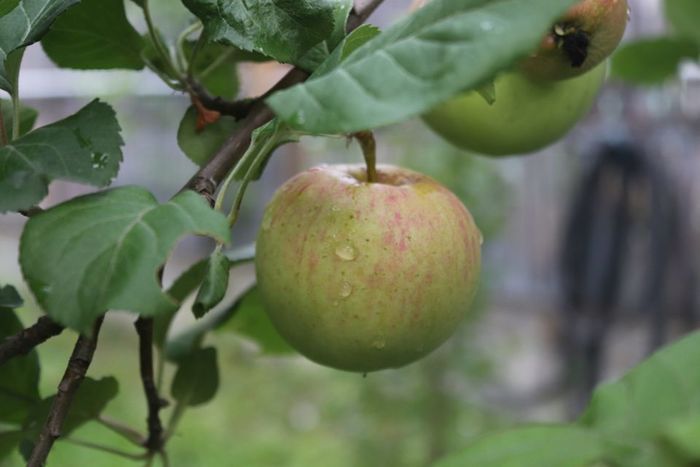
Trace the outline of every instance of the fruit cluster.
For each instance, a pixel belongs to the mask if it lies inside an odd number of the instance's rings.
[[[480,264],[481,235],[466,207],[447,189],[425,175],[393,166],[378,166],[375,180],[369,180],[365,166],[319,166],[295,176],[279,189],[267,207],[257,241],[256,265],[257,279],[269,317],[281,335],[302,354],[319,363],[343,370],[362,372],[398,367],[413,362],[435,349],[450,336],[469,307],[476,288]],[[552,27],[537,52],[495,79],[496,101],[490,105],[475,90],[444,103],[424,116],[425,123],[456,146],[486,154],[495,155],[526,153],[544,147],[562,136],[589,110],[606,76],[605,60],[618,44],[626,27],[627,0],[582,0]]]

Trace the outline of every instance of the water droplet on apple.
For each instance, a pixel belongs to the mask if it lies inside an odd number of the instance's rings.
[[[353,261],[357,255],[357,251],[352,245],[346,244],[340,246],[336,248],[335,252],[336,256],[345,261]]]
[[[384,340],[378,340],[373,342],[372,347],[374,347],[376,349],[380,350],[384,348],[386,344]]]
[[[341,285],[340,291],[340,295],[342,298],[346,298],[350,296],[352,292],[353,289],[351,284],[347,282],[343,282]]]

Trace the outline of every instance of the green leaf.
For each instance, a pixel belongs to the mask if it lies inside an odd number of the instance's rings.
[[[696,45],[700,46],[700,28],[698,28],[698,22],[700,18],[700,3],[696,0],[665,0],[665,14],[674,29],[678,34],[694,41]]]
[[[285,144],[298,141],[300,134],[281,123],[278,119],[274,119],[261,127],[257,128],[252,134],[250,146],[244,155],[234,169],[234,179],[251,181],[259,179],[262,174],[267,163],[276,149]]]
[[[38,116],[37,110],[20,104],[20,136],[25,134],[32,130]],[[10,136],[13,122],[13,113],[11,101],[0,99],[0,107],[2,110],[3,123],[8,137]]]
[[[109,402],[116,397],[119,391],[118,381],[113,377],[104,377],[98,380],[86,377],[81,383],[74,397],[62,428],[61,435],[66,436],[84,424],[95,419],[102,413]],[[48,415],[55,395],[42,400],[34,409],[25,424],[25,430],[35,432],[41,428]]]
[[[230,264],[228,259],[221,251],[217,250],[210,256],[204,280],[200,288],[192,308],[193,313],[196,318],[200,318],[215,306],[223,300],[228,286]]]
[[[25,436],[23,432],[19,431],[4,431],[0,433],[0,462],[2,462],[4,458],[8,457],[17,447],[18,449],[19,444]]]
[[[361,46],[330,73],[274,94],[266,101],[276,114],[295,128],[314,133],[347,133],[391,124],[424,112],[452,96],[481,84],[534,48],[553,20],[575,1],[569,0],[434,0]]]
[[[4,286],[0,287],[0,308],[17,308],[22,306],[23,302],[20,296],[14,287],[9,285]]]
[[[198,234],[212,236],[222,243],[228,241],[228,223],[220,213],[213,211],[203,199],[192,191],[183,192],[168,202],[160,205],[150,193],[140,187],[124,187],[73,199],[31,218],[26,225],[20,244],[20,262],[24,276],[39,303],[55,321],[84,332],[96,318],[109,309],[128,310],[148,316],[166,313],[177,307],[177,303],[164,293],[158,283],[157,272],[180,237],[187,234]]]
[[[315,79],[332,71],[355,50],[370,40],[378,35],[381,31],[373,25],[363,25],[353,31],[347,36],[343,40],[341,44],[333,50],[332,54],[326,58],[326,60],[316,67],[310,79]]]
[[[4,16],[11,11],[17,7],[20,1],[21,0],[0,0],[0,17]]]
[[[580,424],[598,431],[607,438],[625,441],[628,446],[624,449],[618,449],[613,452],[618,461],[627,457],[629,449],[643,451],[645,444],[659,435],[667,423],[684,416],[696,416],[700,414],[700,374],[697,370],[700,366],[700,333],[696,332],[657,352],[616,382],[599,387],[594,393],[590,404],[580,420]]]
[[[171,394],[179,403],[189,406],[194,406],[203,404],[211,400],[217,392],[219,384],[219,378],[217,362],[217,354],[215,348],[210,347],[197,350],[189,354],[180,361],[171,386]]]
[[[79,4],[59,17],[52,26],[50,32],[43,37],[41,41],[44,50],[51,60],[61,67],[79,69],[142,69],[144,64],[140,54],[145,45],[145,41],[127,20],[123,0],[82,0]]]
[[[681,418],[670,423],[664,431],[663,438],[675,449],[682,454],[689,460],[700,461],[700,443],[697,441],[700,440],[700,414],[695,414],[694,416]]]
[[[33,350],[26,355],[14,357],[0,366],[0,422],[15,424],[20,424],[32,408],[40,400],[38,387],[40,374],[40,367],[37,352]],[[7,336],[13,335],[21,331],[24,327],[13,311],[7,308],[0,308],[0,341]],[[1,290],[6,299],[5,302],[16,302],[16,297],[12,297],[12,288],[5,287]]]
[[[204,165],[231,135],[238,124],[234,118],[229,116],[223,116],[216,122],[208,125],[200,131],[197,130],[197,120],[198,116],[195,108],[191,105],[187,110],[183,118],[180,123],[177,134],[177,140],[180,147],[190,160],[200,166]]]
[[[538,426],[526,426],[486,436],[478,440],[458,453],[450,455],[434,464],[433,467],[464,467],[468,466],[491,467],[583,467],[601,459],[603,455],[602,443],[593,432],[581,428],[563,425],[542,425]]]
[[[665,37],[639,40],[625,45],[618,50],[613,57],[612,64],[612,74],[617,77],[634,83],[648,85],[660,84],[665,80],[677,76],[678,68],[683,59],[696,57],[700,52],[700,48],[694,43],[685,39]]]
[[[353,6],[353,0],[341,0],[336,2],[334,14],[334,27],[333,32],[329,38],[317,44],[296,62],[297,66],[307,71],[312,72],[321,64],[325,61],[330,54],[346,36],[346,27],[348,18]]]
[[[313,47],[331,36],[334,31],[334,14],[338,7],[345,4],[345,0],[250,0],[243,2],[222,2],[218,0],[183,0],[184,4],[197,16],[201,19],[205,27],[205,33],[210,40],[239,47],[245,50],[259,52],[281,62],[294,63]]]
[[[190,294],[194,292],[204,279],[208,265],[208,260],[201,260],[193,265],[178,277],[168,290],[168,295],[174,299],[180,305]],[[242,247],[224,252],[224,254],[228,259],[229,267],[234,267],[238,265],[253,261],[255,256],[255,244],[251,243]],[[173,310],[172,312],[160,314],[155,318],[154,333],[154,341],[159,348],[163,347],[170,324],[177,310]]]
[[[13,85],[5,67],[5,61],[8,55],[13,51],[31,44],[39,40],[48,29],[55,18],[72,5],[76,4],[80,0],[22,0],[13,10],[4,16],[0,17],[0,88],[11,94],[14,93]]]
[[[238,94],[239,86],[237,64],[247,58],[246,53],[237,48],[216,43],[210,42],[205,44],[199,49],[191,66],[193,77],[212,94],[227,99],[232,99]],[[185,49],[186,55],[191,56],[195,42],[187,41]]]
[[[0,148],[0,212],[29,208],[43,199],[47,192],[49,183],[54,179],[60,179],[100,186],[106,186],[117,173],[122,158],[120,128],[113,110],[109,105],[95,100],[70,117],[33,131],[7,145]]]
[[[260,348],[264,353],[275,354],[287,354],[296,352],[279,334],[273,325],[264,309],[258,288],[254,286],[245,293],[233,306],[229,312],[231,316],[235,315],[235,319],[228,320],[225,324],[218,329],[221,331],[231,331],[243,336],[251,339],[258,344]]]

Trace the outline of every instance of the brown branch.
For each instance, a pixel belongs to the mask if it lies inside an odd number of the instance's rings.
[[[135,327],[139,336],[139,344],[140,372],[148,407],[147,423],[148,431],[148,436],[143,445],[151,452],[162,452],[164,441],[163,429],[159,415],[159,411],[168,405],[168,402],[160,397],[155,383],[153,367],[153,329],[154,323],[153,318],[147,318],[139,317],[135,323]]]
[[[190,90],[199,100],[203,106],[210,110],[216,111],[223,115],[234,117],[237,121],[246,117],[259,99],[260,98],[246,99],[235,101],[230,101],[217,96],[212,95],[198,82],[191,78],[187,82]]]
[[[62,379],[58,386],[58,391],[51,406],[49,414],[29,459],[26,467],[39,467],[43,466],[55,441],[61,434],[62,427],[75,394],[83,380],[93,357],[97,343],[98,334],[104,318],[100,316],[94,325],[90,336],[81,335],[75,345]]]
[[[0,365],[2,365],[8,360],[16,356],[27,354],[35,347],[48,339],[61,333],[64,328],[60,325],[52,320],[47,316],[43,316],[38,319],[36,323],[14,335],[5,337],[0,343]]]
[[[205,166],[200,169],[188,182],[183,189],[190,189],[203,196],[213,205],[215,198],[215,194],[220,184],[237,162],[245,153],[251,141],[252,132],[274,118],[274,113],[264,104],[263,99],[273,93],[290,87],[306,80],[310,74],[298,68],[293,68],[261,98],[255,100],[242,124],[219,149]],[[383,0],[371,0],[361,8],[354,8],[348,19],[347,29],[348,33],[360,26],[373,13]]]

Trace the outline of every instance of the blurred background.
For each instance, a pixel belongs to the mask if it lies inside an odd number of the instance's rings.
[[[697,327],[696,244],[700,226],[697,177],[700,173],[700,69],[685,63],[677,78],[656,86],[633,87],[611,78],[590,114],[565,139],[542,151],[528,156],[493,159],[467,154],[439,140],[418,119],[377,131],[379,161],[403,165],[427,173],[452,189],[472,212],[485,237],[482,282],[477,300],[466,322],[449,342],[424,360],[405,368],[362,376],[324,368],[299,357],[264,356],[252,342],[225,331],[207,337],[219,350],[221,389],[211,404],[189,410],[168,450],[173,466],[422,466],[487,431],[525,421],[559,421],[575,419],[596,383],[618,376],[661,344]],[[96,96],[115,106],[126,143],[124,164],[114,185],[140,184],[150,188],[162,202],[174,194],[197,169],[177,146],[176,133],[189,99],[174,93],[149,72],[86,72],[58,70],[36,45],[27,51],[19,85],[25,103],[40,110],[39,126],[73,113]],[[261,180],[248,191],[240,220],[233,231],[234,246],[254,241],[264,205],[283,180],[308,167],[327,162],[361,162],[359,147],[341,139],[308,138],[278,150]],[[138,374],[136,336],[131,315],[117,313],[108,317],[90,376],[116,375],[122,391],[106,410],[111,417],[145,430],[145,403]],[[18,215],[0,215],[0,284],[15,284],[27,303],[19,315],[29,325],[39,314],[22,279],[17,262],[18,240],[26,219]],[[75,337],[66,332],[40,347],[43,395],[55,391]],[[663,34],[666,29],[659,0],[633,0],[626,40]],[[129,461],[59,441],[51,456],[52,465],[122,466]],[[286,70],[281,65],[245,64],[239,71],[242,94],[254,96],[266,91]],[[212,248],[201,239],[184,239],[166,267],[166,284]],[[153,1],[154,17],[171,40],[191,19],[178,1]],[[97,424],[87,424],[74,436],[129,449],[128,445]],[[410,0],[389,0],[370,21],[384,27],[408,10]],[[50,206],[90,189],[55,181],[43,206]],[[228,301],[254,281],[254,270],[249,265],[233,270]],[[176,322],[174,332],[192,320],[186,306]],[[134,7],[129,12],[135,26],[143,24]],[[7,466],[22,465],[18,457],[8,461]]]

